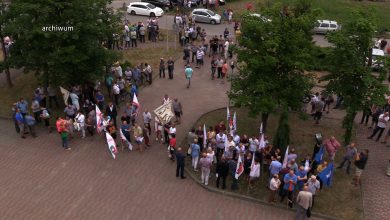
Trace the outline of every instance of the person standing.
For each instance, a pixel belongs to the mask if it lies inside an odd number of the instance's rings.
[[[117,126],[117,109],[115,105],[111,102],[110,102],[106,109],[106,115],[110,117],[113,122],[116,128]]]
[[[319,120],[321,119],[323,110],[325,105],[324,100],[325,100],[322,96],[322,98],[314,103],[314,112],[315,110],[314,116],[315,124],[319,124]]]
[[[211,60],[211,79],[214,80],[217,67],[217,60],[213,54],[213,56]]]
[[[41,121],[40,118],[41,108],[38,100],[37,99],[33,99],[31,106],[31,109],[33,113],[35,120],[35,121],[39,123]]]
[[[237,158],[233,158],[228,161],[228,162],[230,173],[232,177],[232,181],[231,190],[238,190],[238,181],[235,176],[237,167]]]
[[[149,109],[145,109],[143,113],[143,119],[145,128],[147,128],[149,136],[150,134],[151,136],[151,125],[152,117],[151,113],[147,110]]]
[[[52,106],[53,101],[55,105],[58,109],[59,105],[57,98],[57,94],[55,88],[51,85],[49,85],[47,89],[49,100],[49,108],[52,108],[53,104]]]
[[[24,117],[28,112],[28,103],[24,98],[20,98],[20,101],[18,102],[16,107],[21,111],[18,111],[22,114],[23,118],[24,118]]]
[[[171,56],[167,62],[168,75],[169,79],[173,79],[174,63],[173,59],[172,58]]]
[[[180,124],[181,122],[181,116],[183,113],[181,102],[179,102],[177,97],[175,97],[172,103],[172,107],[176,118],[175,124],[176,123]]]
[[[219,130],[219,132],[216,136],[216,141],[217,151],[216,153],[217,161],[219,161],[221,157],[224,153],[225,145],[225,141],[226,143],[227,138],[226,134],[224,134],[223,130]]]
[[[193,74],[193,70],[190,65],[187,65],[185,71],[185,76],[188,81],[188,83],[187,88],[191,87],[190,86],[191,80]]]
[[[28,113],[25,117],[25,123],[29,129],[29,131],[31,135],[33,138],[37,137],[35,131],[35,127],[36,121],[34,117],[29,114]]]
[[[296,198],[297,208],[296,215],[294,219],[297,220],[304,220],[307,218],[307,214],[308,210],[312,208],[312,196],[311,192],[308,191],[308,186],[304,186],[304,189],[298,193],[297,200]]]
[[[182,180],[186,178],[184,175],[185,159],[185,155],[182,150],[183,149],[179,147],[177,150],[176,155],[175,155],[177,160],[176,177],[179,177],[179,173]]]
[[[217,78],[221,78],[222,76],[222,70],[224,62],[222,58],[220,57],[216,60],[217,72]]]
[[[385,112],[379,116],[377,124],[371,135],[371,136],[368,137],[368,139],[372,139],[377,133],[379,131],[378,137],[376,138],[376,142],[378,142],[381,136],[387,125],[387,123],[389,120],[389,113],[387,112]]]
[[[190,145],[191,151],[192,162],[192,166],[195,172],[198,172],[197,167],[199,159],[200,153],[200,147],[198,143],[198,139],[193,139],[193,143]]]
[[[312,207],[311,205],[312,209],[314,206],[315,196],[320,190],[320,183],[318,179],[317,181],[317,177],[314,175],[313,174],[307,182],[308,190],[308,191],[312,193]]]
[[[227,74],[228,70],[228,66],[226,61],[224,61],[224,64],[222,66],[221,78],[222,78],[221,82],[223,85],[224,81],[224,80]]]
[[[251,190],[254,186],[254,181],[260,177],[260,166],[259,159],[257,158],[255,158],[254,163],[255,164],[252,164],[250,168],[249,179],[249,187]],[[256,156],[254,154],[253,157],[255,157]]]
[[[356,170],[353,184],[356,186],[360,185],[361,183],[361,175],[363,172],[363,171],[365,168],[368,158],[369,151],[370,150],[366,149],[364,151],[356,155],[354,164]]]
[[[295,174],[293,169],[291,169],[288,174],[285,175],[283,180],[284,184],[283,188],[280,202],[283,202],[285,197],[287,196],[288,198],[288,204],[291,209],[292,207],[293,197],[293,193],[295,189],[295,185],[297,184],[297,177]]]
[[[356,143],[351,143],[351,144],[347,146],[346,151],[344,155],[343,160],[339,166],[336,168],[340,169],[343,168],[344,164],[347,163],[346,173],[349,175],[350,174],[350,170],[351,160],[353,160],[354,159],[356,154],[357,154],[357,150],[355,144]]]
[[[208,158],[207,157],[207,153],[203,153],[202,156],[202,157],[199,162],[199,163],[201,170],[201,178],[202,184],[206,185],[207,187],[208,183],[212,161]]]
[[[328,154],[331,161],[333,161],[335,156],[336,152],[340,149],[341,145],[333,135],[332,137],[325,140],[324,140],[323,144]]]
[[[226,157],[222,157],[217,164],[216,171],[217,180],[216,181],[216,187],[219,188],[220,182],[221,179],[222,181],[222,189],[226,189],[226,178],[229,172],[229,166],[225,158]]]
[[[79,111],[75,118],[76,122],[80,125],[79,126],[82,136],[82,138],[85,138],[86,136],[85,129],[86,131],[85,122],[85,118],[84,113],[83,115],[81,111]]]
[[[161,78],[165,78],[165,63],[164,58],[160,58],[159,69],[159,77]]]
[[[120,92],[120,88],[117,82],[116,81],[112,87],[112,89],[114,97],[115,104],[118,106],[119,104]]]
[[[176,135],[177,134],[173,133],[171,135],[170,133],[169,146],[170,158],[173,162],[175,159],[175,154],[177,141],[176,140]]]
[[[279,178],[278,174],[274,174],[269,183],[269,187],[268,185],[270,192],[268,202],[271,203],[275,203],[276,201],[275,199],[276,193],[279,188],[281,184],[281,182]]]
[[[144,150],[142,145],[143,137],[143,132],[142,128],[137,124],[139,123],[136,123],[134,124],[133,133],[135,141],[138,146],[140,152],[144,152],[142,151]]]

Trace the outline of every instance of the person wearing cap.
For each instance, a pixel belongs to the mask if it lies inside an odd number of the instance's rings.
[[[318,181],[316,176],[315,175],[311,175],[310,179],[308,180],[306,184],[308,188],[308,191],[312,193],[312,209],[314,206],[315,196],[320,190],[320,182]]]
[[[276,193],[278,190],[281,184],[281,182],[279,178],[278,174],[274,174],[271,179],[269,183],[270,194],[269,195],[268,202],[271,203],[275,203],[276,201],[275,199]]]
[[[191,151],[192,162],[192,166],[195,172],[198,172],[197,167],[199,159],[200,151],[200,147],[198,143],[198,139],[194,139],[192,144],[190,145]]]
[[[187,65],[185,69],[185,76],[188,81],[187,88],[191,87],[190,86],[191,80],[193,74],[193,70],[190,65]]]

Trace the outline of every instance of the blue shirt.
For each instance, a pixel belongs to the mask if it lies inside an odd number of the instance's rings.
[[[28,105],[27,101],[24,100],[19,102],[18,102],[17,106],[19,110],[20,108],[20,112],[24,114],[27,113],[28,109]]]
[[[284,182],[284,184],[283,189],[291,191],[294,191],[295,187],[295,185],[297,182],[297,176],[295,174],[291,175],[289,173],[285,175],[283,180]],[[289,182],[291,179],[292,183]],[[291,190],[288,189],[290,188]]]
[[[20,123],[24,123],[23,115],[19,112],[18,111],[15,115],[15,119],[20,125]]]
[[[185,74],[187,79],[190,79],[192,76],[193,72],[192,68],[188,67],[185,69]]]
[[[200,146],[197,144],[193,143],[192,145],[191,143],[191,156],[194,157],[199,157],[200,153]]]
[[[272,161],[269,168],[270,172],[272,175],[277,174],[281,171],[282,167],[282,164],[278,161]]]
[[[305,170],[297,170],[296,175],[296,176],[300,176],[298,177],[302,178],[306,177],[307,173]],[[305,182],[305,180],[302,180],[298,181],[297,185],[298,189],[301,189],[303,186]]]
[[[30,115],[26,115],[25,117],[26,123],[27,125],[31,126],[35,125],[35,121],[34,117],[33,117]]]

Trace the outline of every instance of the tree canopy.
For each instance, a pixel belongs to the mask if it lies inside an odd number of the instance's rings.
[[[329,66],[330,74],[323,77],[323,80],[329,81],[326,88],[328,92],[337,94],[343,98],[347,114],[344,119],[343,126],[346,130],[344,137],[346,143],[350,142],[352,132],[353,122],[357,112],[367,107],[371,107],[371,104],[384,104],[385,101],[384,96],[388,89],[382,83],[385,76],[384,72],[374,73],[369,64],[369,60],[374,43],[373,39],[375,35],[376,26],[369,13],[365,13],[361,11],[355,11],[353,14],[354,18],[351,22],[344,24],[341,30],[331,34],[327,37],[334,46],[329,61],[332,64]]]
[[[111,2],[108,0],[74,0],[70,1],[58,0],[13,0],[5,14],[6,25],[4,31],[6,35],[12,37],[13,41],[9,61],[12,66],[37,73],[46,84],[51,83],[55,85],[81,83],[89,82],[101,76],[104,72],[104,67],[117,59],[118,55],[114,51],[103,48],[103,42],[107,41],[115,31],[120,20],[119,16],[114,14],[113,10],[106,6]],[[66,26],[67,30],[52,30],[57,28]]]
[[[282,9],[282,5],[276,5],[264,11],[261,17],[255,16],[248,14],[244,15],[242,21],[242,37],[238,38],[239,45],[236,49],[237,57],[238,61],[242,66],[239,72],[232,80],[232,86],[229,95],[233,102],[240,106],[248,106],[252,115],[256,115],[260,113],[270,113],[280,108],[285,109],[297,109],[301,107],[303,97],[309,93],[312,86],[311,81],[311,77],[304,72],[309,62],[313,45],[312,41],[311,32],[315,24],[315,12],[312,10],[308,1],[301,0],[296,3]]]

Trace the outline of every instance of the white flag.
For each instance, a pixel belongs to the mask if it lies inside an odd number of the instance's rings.
[[[289,146],[287,146],[283,162],[282,167],[282,168],[286,168],[287,167],[288,159],[289,150]]]
[[[235,130],[237,130],[237,125],[236,112],[234,112],[233,119],[233,130],[237,131]]]
[[[106,132],[106,136],[108,148],[114,160],[116,157],[117,149],[115,140],[112,137],[108,132]]]
[[[263,134],[263,123],[261,123],[259,133],[262,134]]]
[[[141,107],[137,97],[135,93],[134,93],[133,97],[132,104],[136,106],[136,112],[138,113]]]
[[[204,127],[203,136],[204,134],[203,143],[203,148],[206,149],[207,145],[207,136],[206,127],[204,123]]]
[[[133,148],[132,144],[128,141],[124,134],[123,133],[121,128],[120,130],[120,136],[122,140],[122,142],[125,142],[128,146],[128,147],[131,152]]]
[[[62,94],[65,105],[66,107],[68,104],[68,100],[70,93],[69,91],[60,86],[60,90]]]
[[[259,143],[259,149],[265,148],[266,144],[264,137],[264,134],[261,134],[260,140]]]

